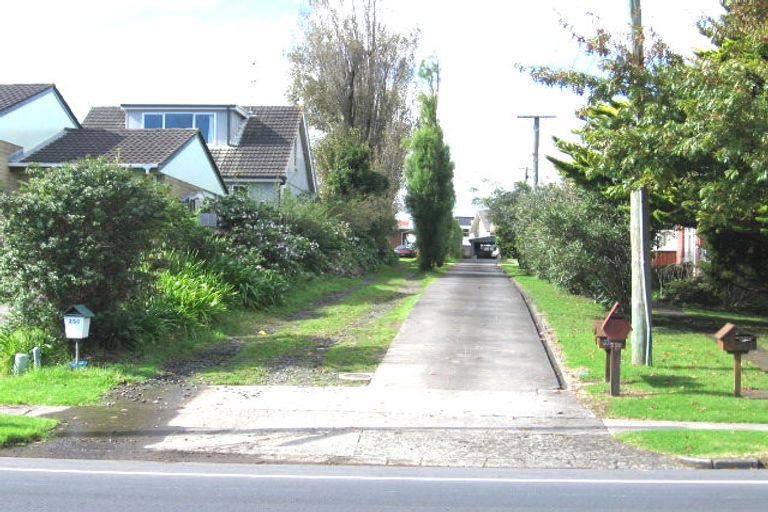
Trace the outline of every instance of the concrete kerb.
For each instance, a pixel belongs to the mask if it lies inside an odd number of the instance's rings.
[[[560,388],[564,390],[573,388],[571,380],[566,378],[561,368],[561,360],[556,351],[550,331],[542,315],[538,313],[535,306],[526,293],[520,287],[516,281],[508,276],[508,278],[515,288],[520,294],[533,321],[538,334],[547,356],[554,371]],[[504,271],[499,267],[502,272]]]
[[[0,405],[0,414],[5,415],[25,416],[36,417],[42,416],[59,412],[69,409],[69,406],[44,406],[22,405]]]
[[[561,389],[576,391],[579,387],[579,381],[569,374],[563,371],[564,363],[559,347],[552,336],[551,331],[543,315],[539,313],[535,305],[528,295],[511,276],[506,276],[520,294],[529,312],[551,365],[560,384]],[[499,270],[503,271],[499,265]]]

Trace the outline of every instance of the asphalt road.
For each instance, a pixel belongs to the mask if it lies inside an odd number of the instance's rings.
[[[203,464],[181,464],[0,458],[0,509],[5,512],[38,511],[118,512],[127,511],[224,511],[228,512],[315,511],[489,511],[493,510],[622,511],[764,511],[768,502],[768,474],[760,471],[668,471],[500,470],[421,468],[266,466]]]

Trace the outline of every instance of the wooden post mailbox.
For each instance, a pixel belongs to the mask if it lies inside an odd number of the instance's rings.
[[[593,329],[597,346],[604,350],[606,355],[605,364],[605,381],[610,382],[611,396],[619,396],[620,392],[620,358],[621,350],[626,347],[626,339],[631,329],[631,324],[620,314],[620,303],[616,301],[603,321],[596,322]]]
[[[734,397],[741,397],[741,355],[757,349],[756,336],[749,334],[738,334],[735,325],[729,322],[724,325],[714,336],[718,342],[718,344],[721,349],[734,356]]]

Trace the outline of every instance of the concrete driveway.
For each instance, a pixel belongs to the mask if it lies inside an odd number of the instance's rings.
[[[675,461],[628,447],[612,439],[601,422],[575,400],[570,391],[562,391],[522,298],[500,269],[492,262],[461,262],[427,289],[406,321],[368,387],[305,388],[284,386],[211,386],[187,404],[165,428],[171,435],[147,448],[157,451],[238,455],[257,461],[413,465],[525,467],[638,468],[679,467]]]
[[[559,389],[559,384],[527,308],[516,288],[495,264],[495,260],[479,260],[478,263],[461,263],[433,284],[424,294],[405,323],[372,380],[372,386],[405,389],[436,389],[466,391],[500,391],[516,393]]]

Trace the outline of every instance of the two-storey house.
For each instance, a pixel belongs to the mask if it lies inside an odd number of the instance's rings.
[[[317,187],[305,118],[301,110],[291,106],[258,106],[246,107],[222,104],[124,104],[118,107],[93,107],[83,122],[84,127],[117,130],[196,128],[206,142],[229,190],[242,190],[255,200],[273,200],[286,191],[295,195],[316,193]]]

